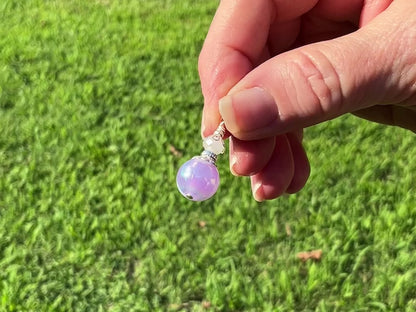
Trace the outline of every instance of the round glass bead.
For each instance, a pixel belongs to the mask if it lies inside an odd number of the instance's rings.
[[[214,195],[218,188],[219,184],[219,175],[217,167],[212,163],[205,159],[200,157],[194,157],[181,166],[178,172],[176,180],[179,191],[185,197],[194,201],[202,201],[208,199]]]

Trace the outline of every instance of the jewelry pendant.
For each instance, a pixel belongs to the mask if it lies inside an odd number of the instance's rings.
[[[178,189],[183,196],[193,201],[203,201],[212,197],[217,191],[219,184],[219,173],[216,164],[217,156],[225,151],[223,139],[225,131],[225,125],[222,121],[219,126],[212,135],[203,140],[203,144],[204,150],[200,156],[196,156],[184,163],[180,168],[177,174],[176,180]]]

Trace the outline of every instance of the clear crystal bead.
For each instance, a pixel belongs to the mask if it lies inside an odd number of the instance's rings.
[[[223,140],[222,140],[221,136],[217,135],[211,135],[203,140],[203,145],[204,149],[217,155],[224,153],[225,149]]]

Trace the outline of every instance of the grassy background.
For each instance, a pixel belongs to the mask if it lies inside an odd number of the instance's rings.
[[[305,139],[312,166],[312,175],[306,188],[297,195],[259,204],[251,198],[248,179],[231,177],[225,157],[218,161],[223,183],[214,199],[201,203],[192,203],[181,197],[176,189],[175,176],[179,165],[200,151],[199,123],[202,102],[197,71],[197,57],[218,1],[113,0],[2,0],[0,8],[0,311],[358,311],[416,311],[416,197],[414,189],[416,170],[416,147],[414,135],[402,130],[378,126],[348,116],[306,130]],[[302,263],[295,257],[298,251],[323,249],[322,261]],[[178,158],[169,151],[170,144],[184,153]]]

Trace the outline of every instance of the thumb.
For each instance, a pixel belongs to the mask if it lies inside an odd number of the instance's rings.
[[[416,21],[415,11],[416,5],[413,1],[394,1],[391,6],[363,28],[349,35],[331,40],[308,45],[279,55],[258,66],[249,73],[220,100],[219,109],[230,133],[242,140],[252,140],[276,135],[312,125],[338,116],[342,114],[382,104],[398,104],[409,103],[409,99],[416,95],[416,71],[414,67],[416,60],[416,37],[415,33]]]

